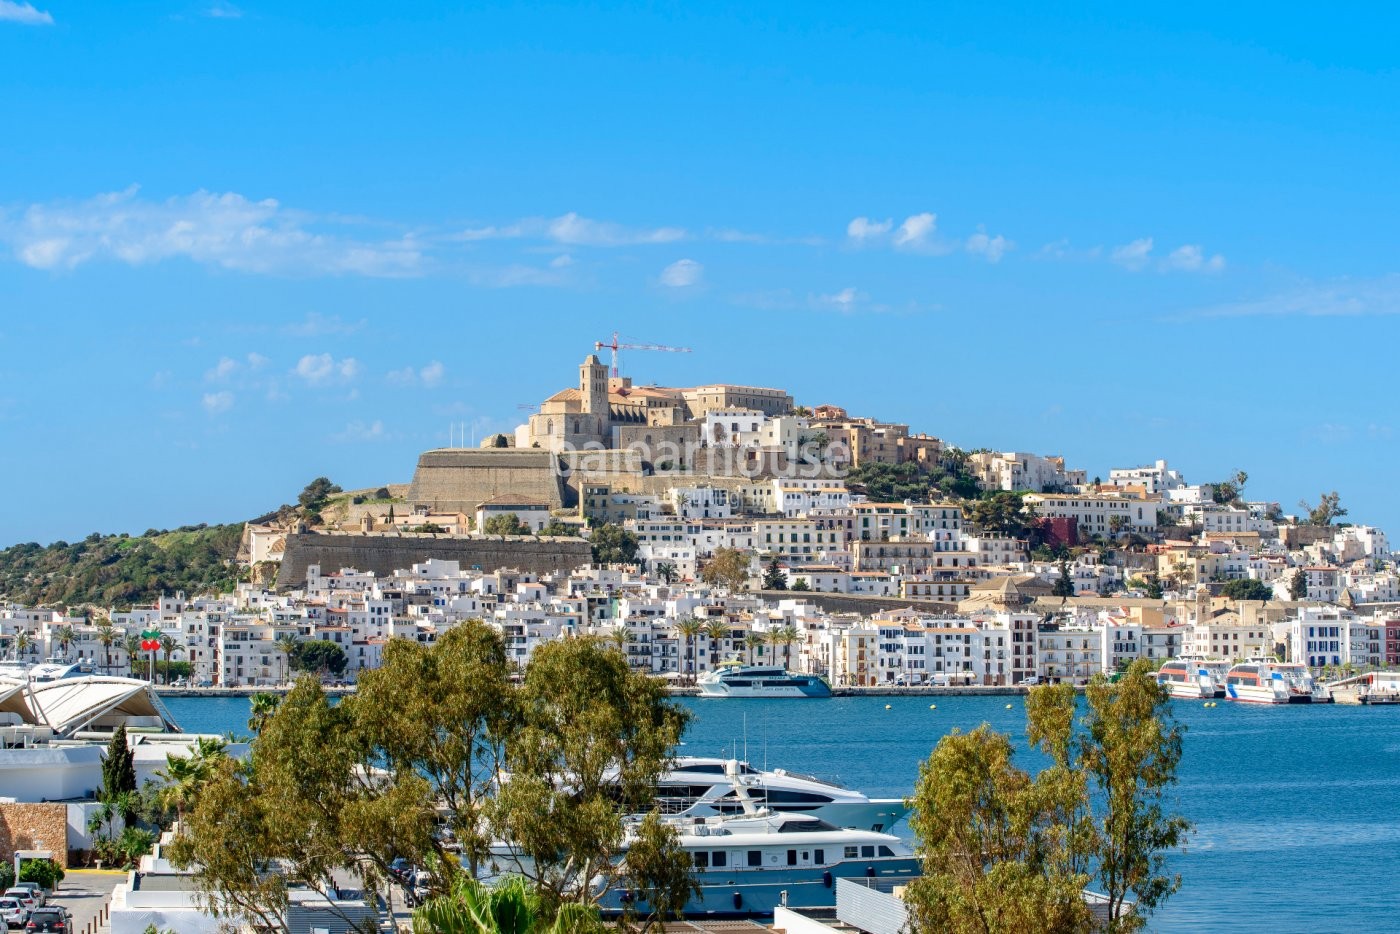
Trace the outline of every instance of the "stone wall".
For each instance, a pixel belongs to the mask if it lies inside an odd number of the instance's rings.
[[[349,567],[386,576],[430,558],[458,561],[464,570],[476,566],[487,572],[502,568],[514,568],[541,574],[559,570],[568,571],[591,561],[591,546],[582,539],[565,537],[551,538],[485,536],[458,536],[404,533],[396,535],[351,533],[308,533],[288,534],[277,582],[278,589],[298,587],[305,583],[307,566],[317,563],[325,574]]]
[[[799,600],[813,604],[830,614],[853,613],[867,616],[882,612],[908,608],[930,615],[948,615],[957,613],[957,604],[918,598],[887,597],[856,594],[845,594],[814,591],[778,591],[760,590],[752,592],[768,601]]]
[[[507,493],[538,498],[554,509],[564,506],[564,494],[557,457],[545,450],[508,448],[504,449],[443,449],[424,452],[420,456],[406,497],[410,504],[425,505],[436,513],[462,512],[472,514],[482,501]]]
[[[67,869],[68,863],[68,807],[60,803],[14,803],[0,805],[0,858],[11,863],[17,850],[41,849],[51,851],[55,861]]]

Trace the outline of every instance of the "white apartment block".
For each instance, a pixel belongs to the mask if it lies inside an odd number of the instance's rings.
[[[1158,459],[1152,465],[1129,468],[1115,468],[1110,470],[1109,483],[1117,487],[1142,487],[1150,496],[1185,487],[1185,481],[1181,473],[1168,467],[1166,459]]]

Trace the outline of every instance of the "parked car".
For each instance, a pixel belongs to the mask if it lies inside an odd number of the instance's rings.
[[[34,907],[43,907],[47,902],[47,894],[43,888],[38,883],[30,882],[18,882],[12,887],[18,889],[25,889],[31,892],[35,902]]]
[[[70,934],[73,929],[72,914],[66,909],[59,906],[48,906],[35,909],[30,914],[24,928],[25,932],[59,932],[59,934]]]
[[[17,899],[27,911],[31,910],[39,904],[33,893],[28,888],[12,887],[3,892],[3,897]]]
[[[19,899],[3,895],[0,899],[0,920],[4,921],[7,928],[22,928],[29,916],[29,911]]]
[[[1018,685],[1027,686],[1035,686],[1040,684],[1041,679],[1037,676],[1030,676],[1020,681]]]

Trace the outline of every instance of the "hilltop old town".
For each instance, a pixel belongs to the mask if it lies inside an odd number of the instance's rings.
[[[421,454],[411,483],[347,492],[325,482],[311,505],[245,525],[240,556],[242,583],[225,593],[168,593],[150,605],[80,608],[7,605],[0,609],[0,639],[13,660],[65,659],[101,673],[145,675],[157,666],[190,687],[258,688],[289,683],[310,644],[324,644],[322,674],[350,683],[376,665],[391,638],[430,644],[464,619],[484,619],[504,634],[512,659],[523,666],[542,643],[588,633],[615,639],[634,668],[682,684],[726,662],[774,662],[848,688],[1079,683],[1132,662],[1192,655],[1234,660],[1269,654],[1334,674],[1400,663],[1400,573],[1381,529],[1339,522],[1347,513],[1335,492],[1292,509],[1248,497],[1248,474],[1188,479],[1162,459],[1091,475],[1057,455],[967,449],[829,404],[806,407],[781,389],[719,384],[687,388],[638,386],[590,355],[573,385],[543,400],[514,433]],[[143,652],[132,637],[158,629],[159,651]]]

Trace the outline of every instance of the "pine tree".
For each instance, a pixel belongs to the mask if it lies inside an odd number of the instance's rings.
[[[125,725],[121,724],[116,728],[108,745],[107,752],[102,764],[102,787],[99,794],[99,800],[113,804],[125,793],[133,793],[137,788],[133,754],[129,745]],[[133,820],[135,815],[134,810],[122,813],[124,821],[129,822]]]
[[[775,556],[769,564],[763,578],[763,589],[768,590],[787,590],[787,576],[780,566],[779,559]]]

